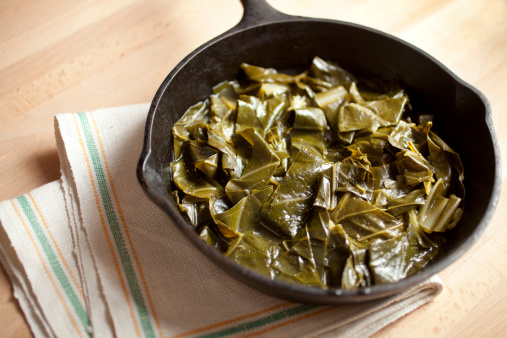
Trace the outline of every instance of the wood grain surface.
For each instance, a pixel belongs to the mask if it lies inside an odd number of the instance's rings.
[[[163,0],[157,1],[121,0],[37,0],[1,0],[0,8],[0,200],[9,199],[59,178],[59,164],[54,137],[53,116],[58,113],[88,111],[96,108],[149,102],[168,72],[186,55],[201,44],[233,26],[242,16],[242,8],[238,0]],[[507,120],[507,0],[422,0],[416,1],[384,0],[268,0],[273,7],[288,14],[344,20],[375,28],[399,37],[426,51],[485,94],[491,103],[494,122],[506,169]],[[502,179],[502,193],[497,210],[485,233],[469,252],[440,274],[445,286],[443,293],[433,301],[382,330],[376,337],[498,337],[506,335],[507,327],[507,229],[504,225],[507,218],[506,182]],[[0,336],[5,337],[29,337],[31,333],[13,295],[10,282],[4,270],[0,267]]]

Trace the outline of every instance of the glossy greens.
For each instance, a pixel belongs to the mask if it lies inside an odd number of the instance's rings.
[[[304,73],[293,75],[280,73],[273,69],[245,64],[241,65],[244,77],[240,80],[225,81],[215,86],[209,99],[191,106],[173,127],[174,160],[171,167],[176,199],[180,209],[204,241],[240,264],[273,278],[320,287],[335,287],[348,289],[398,281],[421,270],[436,254],[445,241],[444,232],[456,226],[463,212],[464,186],[464,172],[459,156],[433,130],[433,116],[425,112],[419,115],[411,109],[408,95],[398,87],[382,93],[363,87],[355,77],[334,63],[316,57]]]

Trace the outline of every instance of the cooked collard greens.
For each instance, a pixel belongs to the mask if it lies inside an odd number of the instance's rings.
[[[334,63],[316,57],[306,71],[295,76],[248,64],[240,65],[246,79],[222,82],[213,88],[213,95],[189,108],[173,128],[174,160],[172,164],[172,180],[176,188],[174,196],[180,208],[203,240],[238,263],[275,279],[315,286],[349,289],[398,281],[421,270],[437,253],[445,239],[442,233],[456,226],[463,212],[463,168],[459,157],[433,130],[433,116],[426,114],[416,115],[411,108],[409,98],[402,88],[380,93],[361,89],[355,77]]]

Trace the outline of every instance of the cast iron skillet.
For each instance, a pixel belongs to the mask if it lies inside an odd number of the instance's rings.
[[[242,0],[245,14],[237,26],[201,46],[182,60],[170,73],[161,85],[152,102],[147,119],[144,146],[137,169],[138,179],[149,198],[169,215],[173,222],[201,252],[231,276],[249,286],[270,295],[293,301],[316,304],[335,304],[367,301],[401,292],[427,279],[451,264],[470,248],[484,230],[496,207],[500,188],[500,166],[499,151],[492,124],[490,106],[483,94],[459,78],[434,58],[415,47],[390,35],[368,28],[345,22],[289,16],[275,10],[262,0]],[[435,114],[437,131],[461,157],[465,170],[466,203],[462,219],[457,227],[449,234],[447,247],[421,272],[395,283],[351,290],[325,289],[290,284],[270,279],[236,264],[202,241],[180,212],[171,194],[173,187],[170,178],[170,163],[173,158],[171,128],[188,107],[210,96],[212,87],[220,82],[237,78],[242,62],[294,73],[308,67],[314,56],[333,61],[360,78],[378,78],[401,85],[406,89],[415,111]]]

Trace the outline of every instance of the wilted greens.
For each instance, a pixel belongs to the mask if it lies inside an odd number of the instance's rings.
[[[174,160],[172,164],[172,180],[176,188],[174,195],[179,207],[204,241],[240,264],[273,278],[316,286],[348,289],[398,281],[421,270],[437,253],[444,241],[442,233],[456,226],[463,212],[463,168],[459,157],[433,130],[433,115],[413,113],[407,93],[398,88],[379,93],[361,88],[354,76],[333,63],[315,57],[308,70],[297,75],[284,74],[271,69],[245,64],[241,65],[245,79],[222,82],[213,88],[213,93],[208,99],[189,108],[173,128]]]

